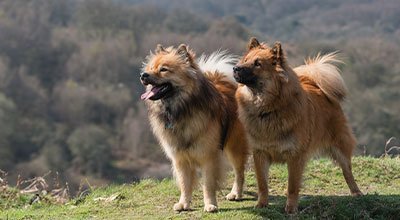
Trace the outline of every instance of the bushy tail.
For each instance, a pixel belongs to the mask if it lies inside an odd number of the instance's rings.
[[[235,82],[234,78],[233,77],[233,67],[238,61],[238,57],[234,55],[230,54],[226,51],[221,51],[219,50],[214,52],[208,56],[204,55],[204,54],[199,57],[197,61],[199,66],[202,71],[203,72],[207,74],[209,73],[213,74],[217,72],[221,74],[222,74],[230,79],[230,81]]]
[[[325,55],[318,54],[315,58],[310,58],[305,61],[305,65],[300,66],[294,69],[298,76],[306,76],[312,79],[329,99],[339,102],[343,100],[346,97],[347,91],[344,81],[340,74],[340,70],[338,68],[334,63],[343,63],[343,61],[339,60],[337,52],[333,52]]]

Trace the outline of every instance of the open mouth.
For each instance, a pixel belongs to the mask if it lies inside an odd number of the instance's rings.
[[[148,100],[148,99],[152,100],[156,100],[167,97],[169,95],[170,95],[173,89],[171,83],[163,83],[165,84],[158,85],[154,85],[150,84],[151,88],[141,95],[141,99],[144,100]]]

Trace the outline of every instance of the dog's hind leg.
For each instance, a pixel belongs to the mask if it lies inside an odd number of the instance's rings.
[[[226,197],[227,200],[233,201],[237,201],[241,200],[243,195],[244,175],[245,168],[249,154],[249,149],[244,128],[241,123],[237,120],[233,127],[232,132],[228,141],[224,149],[225,154],[229,161],[234,171],[235,179],[230,193]]]
[[[174,205],[173,209],[176,211],[183,211],[190,210],[190,206],[192,195],[193,188],[196,183],[197,176],[196,173],[195,169],[188,161],[184,160],[177,159],[173,162],[174,172],[175,176],[180,189],[181,194],[180,197],[179,202]]]
[[[298,201],[301,183],[302,177],[306,163],[306,158],[304,155],[303,157],[299,156],[300,157],[293,158],[287,162],[288,164],[288,181],[287,200],[285,210],[288,213],[296,213],[298,208]]]
[[[242,199],[244,180],[244,174],[246,159],[244,155],[239,155],[235,157],[235,155],[231,155],[234,153],[232,152],[227,152],[227,156],[233,168],[234,172],[235,178],[231,191],[226,197],[227,200],[234,201],[238,201]]]
[[[359,189],[355,181],[354,177],[352,173],[352,169],[351,160],[352,152],[354,148],[355,144],[355,140],[351,133],[347,132],[339,137],[337,137],[335,142],[334,147],[331,147],[331,155],[334,160],[338,163],[341,168],[346,182],[353,196],[360,196],[363,194],[362,193]]]
[[[244,180],[244,176],[245,166],[247,162],[248,154],[247,143],[245,139],[241,140],[235,140],[236,142],[231,144],[235,145],[233,146],[227,146],[227,149],[225,149],[225,153],[234,171],[235,178],[231,191],[226,197],[227,200],[234,201],[238,201],[242,199]]]

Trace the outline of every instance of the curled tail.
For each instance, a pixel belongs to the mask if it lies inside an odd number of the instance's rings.
[[[225,76],[232,82],[236,83],[236,82],[233,77],[233,66],[237,63],[238,59],[238,57],[234,55],[230,54],[226,51],[222,51],[218,50],[207,56],[203,54],[198,59],[198,64],[203,73],[205,73],[210,78],[212,74],[214,77],[218,76],[218,75],[222,77]]]
[[[305,65],[300,66],[294,69],[294,70],[298,76],[304,76],[308,77],[313,80],[326,96],[330,99],[338,102],[343,101],[347,93],[347,89],[343,79],[340,74],[340,70],[338,68],[334,63],[343,63],[343,61],[339,60],[337,52],[333,52],[325,55],[318,54],[315,58],[310,58],[305,61]]]

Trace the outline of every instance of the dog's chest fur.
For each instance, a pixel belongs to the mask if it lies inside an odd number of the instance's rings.
[[[154,133],[166,151],[179,151],[192,149],[206,145],[214,146],[217,148],[220,144],[220,139],[221,119],[223,107],[222,97],[211,84],[206,82],[199,85],[199,92],[193,92],[188,95],[178,95],[167,101],[163,101],[147,102],[149,113],[150,122]]]
[[[259,95],[246,94],[246,90],[242,90],[241,99],[239,102],[239,116],[246,128],[250,145],[256,150],[261,150],[270,155],[273,160],[279,162],[283,162],[297,152],[299,143],[294,132],[295,123],[300,119],[293,117],[293,114],[288,114],[282,109],[273,110],[267,107],[268,103]]]
[[[173,148],[176,150],[185,150],[197,145],[199,137],[202,137],[207,130],[210,120],[211,119],[209,115],[200,111],[196,111],[198,112],[193,112],[191,116],[182,117],[177,120],[173,119],[171,120],[165,119],[163,115],[155,115],[150,117],[150,121],[154,132],[164,146],[162,147],[168,147]]]

